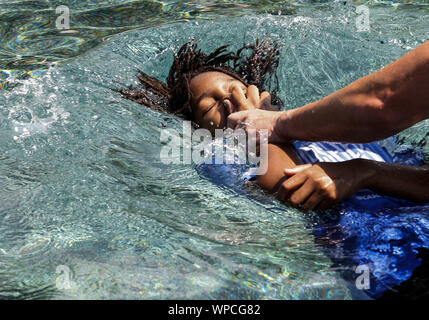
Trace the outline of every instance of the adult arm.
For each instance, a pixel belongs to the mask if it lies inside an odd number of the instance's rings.
[[[315,102],[310,103],[300,108],[279,112],[258,110],[237,112],[228,116],[228,126],[235,128],[244,122],[245,128],[262,129],[267,129],[269,133],[269,142],[283,143],[294,139],[308,141],[333,141],[362,143],[379,140],[395,134],[404,129],[420,121],[429,117],[429,40],[420,46],[381,70],[359,79],[347,86]]]

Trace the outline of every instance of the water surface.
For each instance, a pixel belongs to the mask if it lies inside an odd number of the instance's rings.
[[[379,69],[429,38],[428,7],[416,5],[371,5],[371,32],[357,32],[355,6],[351,3],[291,3],[287,5],[274,1],[200,1],[199,13],[191,13],[198,7],[178,0],[173,3],[149,1],[105,1],[69,2],[73,15],[72,28],[76,33],[57,34],[52,16],[59,1],[1,1],[0,5],[1,37],[0,55],[4,84],[0,97],[0,281],[0,298],[151,299],[341,299],[364,297],[355,291],[353,282],[345,280],[325,254],[313,231],[320,219],[317,214],[306,214],[273,201],[258,202],[258,197],[265,197],[260,190],[253,195],[239,195],[204,178],[191,165],[164,165],[160,160],[160,131],[166,126],[180,130],[181,122],[176,118],[151,111],[121,98],[109,89],[117,82],[136,84],[134,75],[137,68],[165,80],[175,50],[192,38],[207,52],[225,43],[236,49],[244,44],[269,35],[282,43],[280,67],[277,73],[281,97],[289,109],[297,107],[337,90],[359,77]],[[428,154],[428,124],[427,120],[400,134],[402,142],[420,146]],[[56,267],[63,264],[72,270],[72,289],[58,289]]]

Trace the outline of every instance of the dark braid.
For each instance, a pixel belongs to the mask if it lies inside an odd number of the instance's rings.
[[[262,85],[263,79],[265,75],[275,73],[278,66],[279,58],[279,51],[274,41],[274,43],[268,39],[266,39],[260,43],[257,38],[255,45],[246,45],[237,51],[237,56],[242,58],[239,60],[234,61],[234,69],[250,84],[252,84],[258,87]],[[241,54],[244,49],[251,49],[252,52],[249,58],[242,57]]]
[[[181,115],[188,120],[193,120],[193,115],[190,103],[191,95],[189,84],[193,77],[204,72],[215,71],[225,73],[247,85],[255,85],[262,91],[262,86],[266,76],[274,73],[278,65],[279,55],[279,50],[276,42],[266,39],[261,42],[257,39],[254,45],[245,45],[235,53],[226,51],[227,46],[221,46],[209,55],[203,54],[192,41],[183,45],[174,56],[174,60],[166,80],[167,85],[139,70],[137,77],[142,86],[137,88],[130,86],[120,89],[112,89],[128,99],[146,106],[152,109]],[[248,58],[242,54],[245,49],[253,50]],[[273,104],[282,104],[279,99],[272,95]]]

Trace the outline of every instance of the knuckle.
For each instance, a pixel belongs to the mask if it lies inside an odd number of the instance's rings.
[[[313,177],[313,175],[311,169],[312,168],[308,168],[306,169],[305,169],[299,173],[299,174],[304,176],[313,181],[316,180]]]
[[[336,199],[336,194],[333,192],[328,192],[327,195],[328,200],[333,201],[337,200]]]
[[[320,189],[317,191],[319,195],[323,197],[324,198],[328,198],[329,194],[328,190],[324,188]]]
[[[329,191],[326,186],[325,184],[320,181],[316,181],[315,184],[317,188],[320,192],[325,194],[329,192]]]
[[[287,192],[291,189],[290,185],[286,182],[282,184],[281,188],[286,192]]]
[[[291,197],[289,200],[289,201],[293,206],[297,206],[299,203],[297,198],[295,197]]]

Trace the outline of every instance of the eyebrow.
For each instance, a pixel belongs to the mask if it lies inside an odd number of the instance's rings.
[[[209,93],[203,93],[197,100],[195,104],[197,107],[198,105],[201,101],[202,100],[208,96],[209,96],[210,91]],[[228,83],[229,83],[233,81],[235,81],[238,79],[232,78],[225,81]]]

